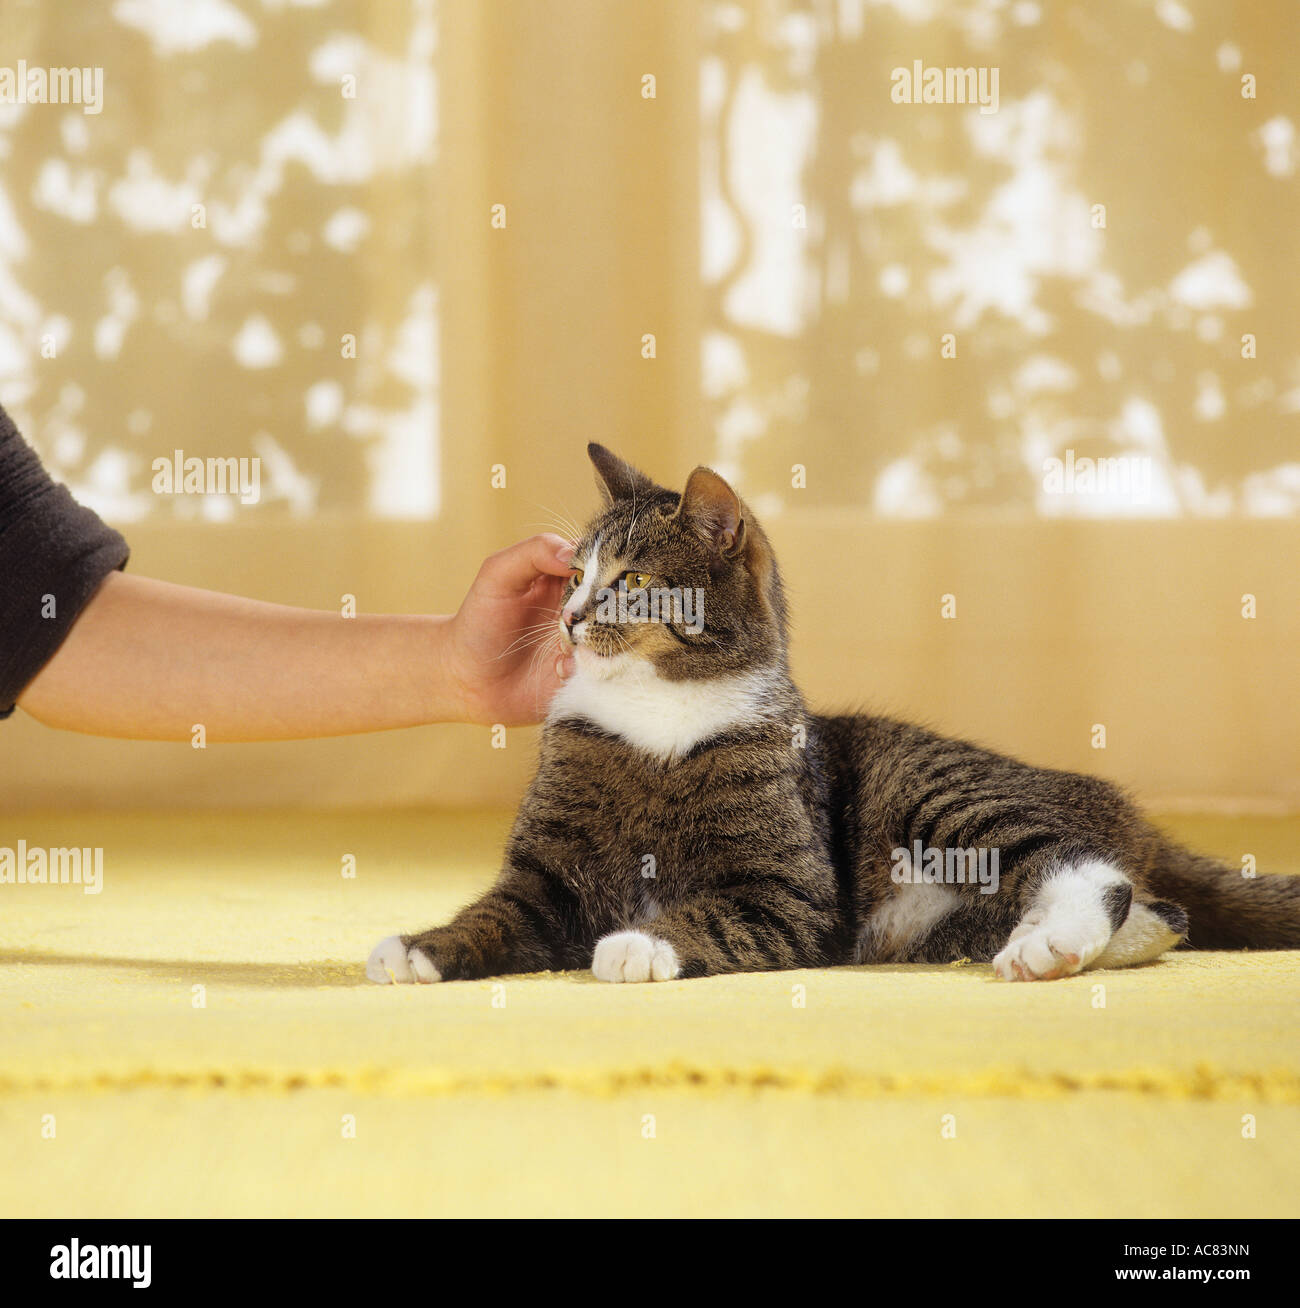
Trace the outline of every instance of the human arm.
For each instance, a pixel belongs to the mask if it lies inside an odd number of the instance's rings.
[[[211,741],[281,740],[376,731],[435,722],[524,723],[538,720],[563,679],[557,643],[544,653],[526,640],[513,649],[521,629],[542,625],[557,607],[572,550],[557,536],[543,535],[521,542],[486,559],[456,616],[343,615],[268,603],[115,572],[107,576],[50,660],[17,698],[20,708],[47,725],[99,735],[161,740],[188,739],[198,723]]]

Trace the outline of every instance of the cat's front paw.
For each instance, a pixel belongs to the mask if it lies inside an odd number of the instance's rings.
[[[442,976],[424,951],[417,948],[407,948],[399,936],[391,936],[379,942],[371,952],[366,965],[366,975],[372,981],[380,984],[429,983],[440,981]]]
[[[608,935],[597,943],[593,958],[592,971],[598,979],[611,982],[638,982],[672,980],[680,974],[681,967],[674,949],[668,942],[638,931],[624,931]]]

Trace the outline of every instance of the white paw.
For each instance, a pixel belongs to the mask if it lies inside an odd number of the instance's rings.
[[[593,958],[592,971],[598,979],[611,982],[637,982],[670,980],[678,976],[681,969],[674,949],[669,943],[638,931],[623,931],[606,936],[597,943]]]
[[[407,949],[396,935],[380,941],[371,952],[366,965],[366,975],[372,981],[380,984],[429,983],[441,981],[441,975],[426,954],[418,948]]]
[[[1022,922],[1012,934],[1007,945],[993,960],[994,971],[1001,979],[1026,981],[1054,979],[1075,974],[1089,965],[1104,949],[1110,937],[1109,924],[1062,923],[1058,917],[1056,921]]]

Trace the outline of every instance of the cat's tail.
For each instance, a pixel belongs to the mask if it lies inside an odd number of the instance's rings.
[[[1246,876],[1241,871],[1163,840],[1148,873],[1147,881],[1155,894],[1183,906],[1189,918],[1186,947],[1207,950],[1251,949],[1264,950],[1300,949],[1300,877],[1280,875]]]

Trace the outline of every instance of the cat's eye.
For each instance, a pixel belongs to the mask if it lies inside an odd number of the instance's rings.
[[[573,570],[573,574],[570,578],[571,583],[576,587],[582,584],[584,573],[582,569],[578,568]]]
[[[623,575],[622,579],[629,590],[638,590],[646,588],[652,579],[651,575],[641,572],[629,571]]]

